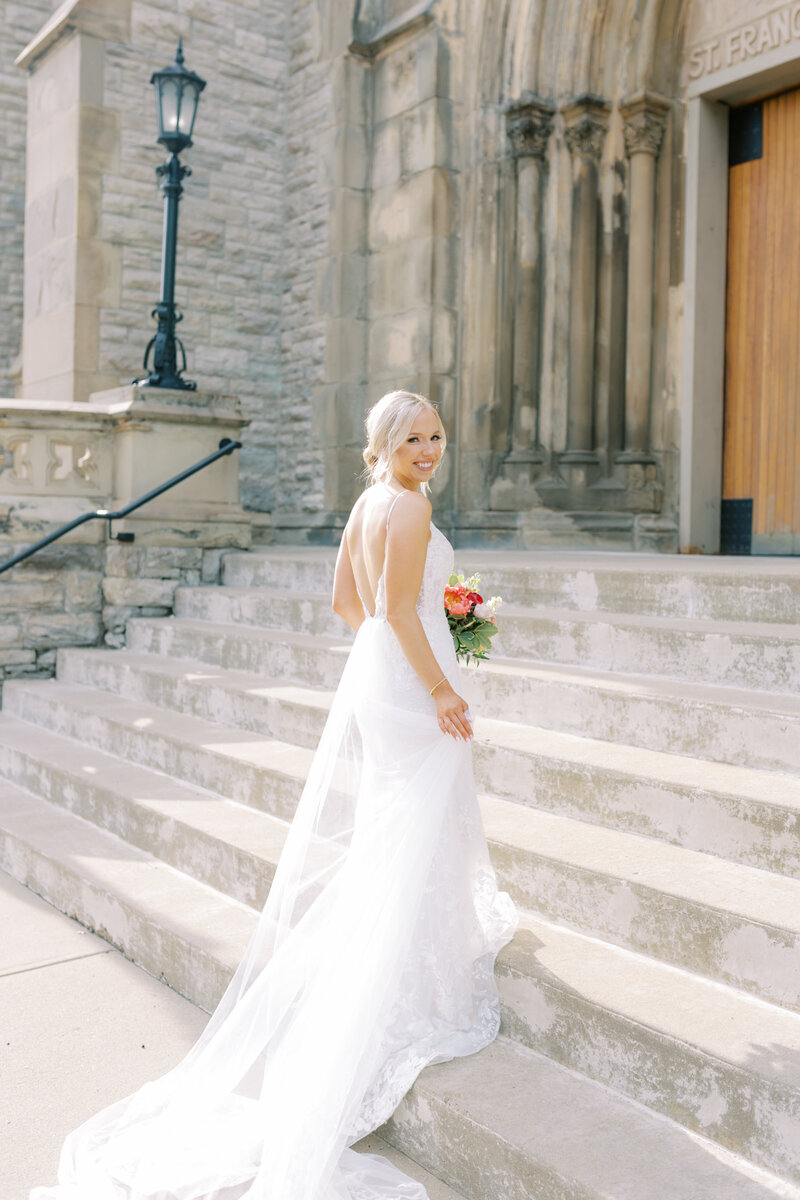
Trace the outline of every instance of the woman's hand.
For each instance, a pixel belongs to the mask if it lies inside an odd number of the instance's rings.
[[[440,729],[445,733],[457,739],[469,740],[474,736],[468,715],[468,706],[465,700],[456,693],[449,683],[445,681],[436,690],[434,694],[437,710],[437,719]]]

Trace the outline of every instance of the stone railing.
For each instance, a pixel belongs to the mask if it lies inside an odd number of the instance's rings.
[[[249,547],[252,527],[238,500],[238,453],[222,458],[109,528],[105,520],[90,521],[0,576],[0,677],[52,673],[58,645],[123,645],[126,621],[133,615],[168,615],[177,585],[217,582],[222,550]],[[234,397],[204,393],[163,391],[132,386],[94,394],[88,403],[56,406],[45,401],[0,400],[0,563],[80,514],[96,509],[118,510],[214,451],[225,436],[236,440],[246,422]],[[122,532],[135,535],[132,545],[114,540]]]

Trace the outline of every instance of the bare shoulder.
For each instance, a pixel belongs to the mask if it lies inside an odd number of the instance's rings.
[[[409,491],[402,494],[392,509],[391,523],[404,532],[408,532],[428,527],[432,516],[432,505],[429,499],[421,493]]]

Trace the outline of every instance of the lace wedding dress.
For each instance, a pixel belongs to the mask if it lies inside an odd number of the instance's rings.
[[[381,1157],[355,1152],[351,1145],[386,1121],[425,1065],[478,1051],[496,1037],[500,1009],[493,972],[496,953],[513,935],[517,915],[509,896],[498,891],[486,844],[472,775],[470,746],[439,731],[432,698],[409,665],[385,617],[384,580],[380,580],[374,613],[358,630],[256,931],[225,994],[196,1045],[174,1070],[97,1114],[68,1137],[61,1153],[58,1187],[33,1189],[30,1200],[427,1200],[427,1191]],[[417,609],[436,659],[457,691],[464,690],[441,598],[454,561],[451,544],[433,525]]]

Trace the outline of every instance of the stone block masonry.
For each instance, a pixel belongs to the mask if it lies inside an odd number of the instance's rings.
[[[46,20],[57,5],[57,0],[20,0],[3,4],[3,19],[0,23],[0,139],[3,149],[0,159],[0,193],[3,199],[3,217],[0,221],[0,395],[15,395],[15,364],[21,350],[23,289],[23,220],[25,193],[26,79],[13,65],[15,58]]]
[[[331,90],[330,64],[319,59],[314,0],[303,0],[291,6],[287,32],[289,63],[287,87],[287,162],[285,228],[286,252],[283,276],[283,310],[281,347],[282,393],[276,413],[277,475],[276,508],[314,512],[324,507],[322,453],[312,434],[312,389],[324,381],[325,349],[325,315],[315,304],[315,276],[318,264],[328,252],[329,194],[320,184],[319,136],[330,120]]]
[[[78,544],[59,544],[46,548],[29,561],[0,576],[0,690],[4,679],[49,677],[54,673],[57,649],[63,646],[124,646],[126,622],[132,617],[167,617],[172,611],[176,587],[218,583],[222,551],[215,548]],[[19,550],[18,544],[0,540],[0,564]]]
[[[101,583],[103,640],[106,645],[117,647],[125,645],[125,628],[129,618],[141,616],[166,616],[172,612],[175,592],[179,586],[195,586],[218,583],[221,560],[221,550],[197,547],[183,548],[160,546],[141,547],[117,545],[106,547],[103,562],[104,571]]]
[[[251,422],[242,454],[242,501],[247,507],[270,509],[273,502],[280,406],[282,269],[284,254],[286,139],[287,5],[279,0],[237,1],[185,0],[172,4],[132,0],[129,44],[107,44],[103,104],[118,114],[120,125],[119,170],[103,175],[102,236],[121,249],[120,304],[100,311],[99,368],[125,382],[141,373],[141,357],[153,330],[149,312],[160,291],[162,199],[154,172],[163,154],[155,139],[155,122],[150,73],[171,61],[179,34],[184,38],[187,65],[207,80],[195,127],[195,145],[182,157],[192,169],[181,204],[177,272],[177,300],[186,313],[180,332],[188,351],[187,377],[197,379],[201,388],[237,393]]]
[[[440,517],[456,542],[676,549],[683,306],[683,46],[666,17],[646,46],[634,88],[626,62],[601,38],[590,56],[581,42],[588,25],[555,22],[556,0],[246,0],[74,0],[20,58],[37,75],[57,46],[67,83],[73,54],[82,80],[67,180],[81,178],[80,212],[43,200],[60,192],[46,106],[29,106],[43,150],[37,161],[31,135],[27,164],[42,195],[28,187],[24,378],[48,355],[53,365],[24,396],[53,402],[51,380],[63,377],[64,393],[77,401],[140,375],[159,287],[163,201],[154,172],[163,155],[155,141],[150,72],[168,63],[182,34],[188,64],[205,78],[180,219],[176,287],[190,376],[205,390],[237,395],[250,422],[242,455],[242,502],[278,542],[334,542],[360,486],[362,423],[366,407],[391,386],[410,386],[439,402],[451,445],[434,491]],[[30,308],[58,305],[63,340],[31,333]],[[78,254],[77,284],[64,252],[52,272],[47,242],[60,239]],[[607,27],[627,31],[624,0],[612,0]],[[50,4],[38,0],[25,8],[30,33]],[[12,318],[0,335],[19,348]]]

